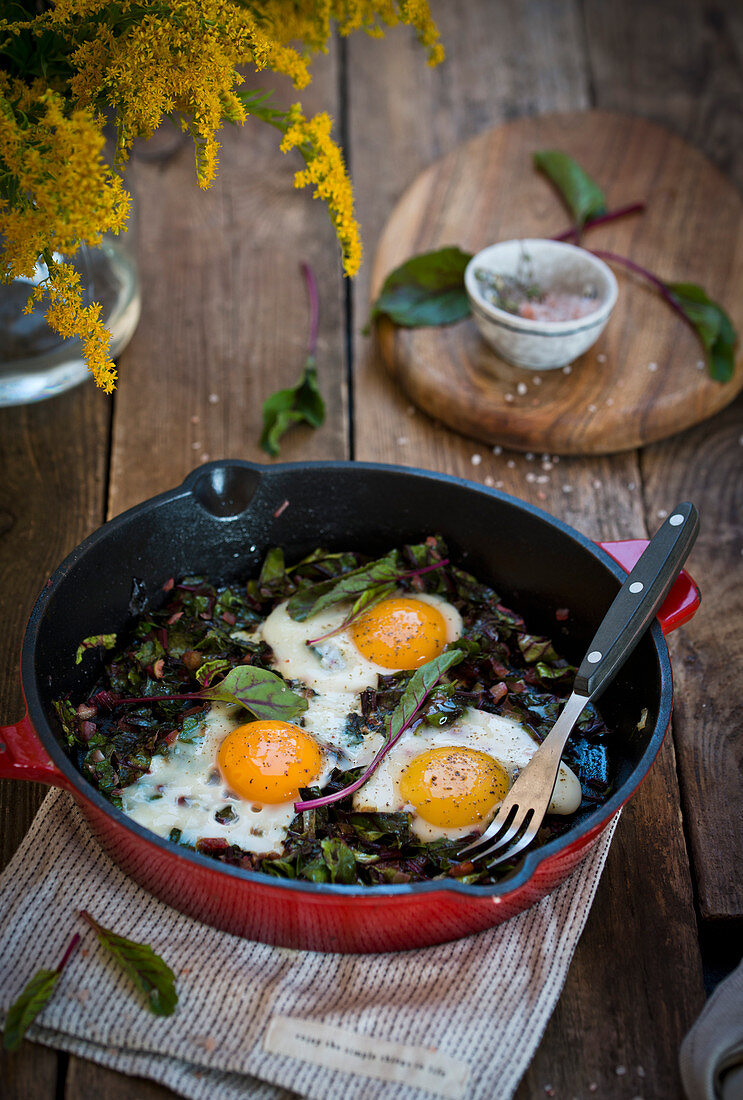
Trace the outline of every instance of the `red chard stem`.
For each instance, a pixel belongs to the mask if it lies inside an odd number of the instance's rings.
[[[76,948],[80,940],[80,934],[76,932],[73,936],[57,968],[57,973],[61,973],[64,969],[69,959]]]

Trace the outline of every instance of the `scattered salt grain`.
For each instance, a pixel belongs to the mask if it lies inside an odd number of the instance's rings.
[[[519,382],[517,385],[517,393],[521,396],[525,395],[528,390],[527,384],[523,382]]]
[[[508,393],[504,394],[504,400],[509,403],[513,402],[514,400],[514,395],[511,393]]]
[[[525,459],[530,462],[534,460],[534,454],[528,451],[525,455]]]
[[[659,509],[657,513],[657,517],[661,519],[665,519],[668,515],[667,511],[663,509]]]
[[[572,371],[572,366],[568,364],[562,368],[562,372],[566,375],[569,375]]]
[[[648,363],[648,370],[652,372],[653,372],[657,371],[658,367],[658,366],[657,362],[652,361]]]
[[[515,468],[516,464],[515,460],[514,459],[511,459],[507,460],[507,467],[511,469]]]
[[[209,403],[214,404],[218,403],[220,399],[218,393],[210,393],[208,399]]]
[[[636,488],[636,483],[632,481],[631,481],[627,483],[627,489],[630,491],[634,491]]]
[[[499,489],[503,488],[504,482],[501,480],[497,480],[495,483],[495,487]],[[743,551],[740,552],[743,554]]]
[[[550,480],[548,475],[538,475],[535,479],[536,483],[541,484],[548,484]]]
[[[482,460],[482,456],[478,453],[474,453],[471,457],[471,463],[473,466],[477,466],[481,464]]]
[[[606,400],[606,404],[609,408],[610,407],[614,404],[614,399],[610,397]]]
[[[588,1087],[590,1092],[596,1092],[598,1089],[598,1084],[595,1082],[591,1082]]]
[[[408,437],[403,436],[399,436],[396,441],[398,446],[403,446],[407,444],[408,442]]]
[[[533,381],[533,385],[537,386],[541,385],[542,380],[540,376],[533,376],[535,377],[531,380]]]
[[[200,461],[203,462],[207,462],[210,460],[210,456],[208,452],[203,452],[200,456]]]
[[[698,370],[703,370],[705,367],[705,361],[701,359],[697,361],[696,366]]]
[[[641,1078],[643,1078],[646,1076],[646,1072],[643,1066],[639,1065],[636,1068],[637,1075]]]
[[[569,494],[573,492],[573,487],[570,485],[564,484],[562,487],[562,492],[565,494]]]
[[[597,362],[601,363],[605,363],[607,360],[607,356],[603,353],[599,353],[597,356]]]
[[[192,442],[191,447],[194,450],[198,450],[202,447],[202,443],[200,441],[199,441]]]
[[[493,487],[495,483],[491,475],[487,475],[484,480],[484,484],[488,487]]]
[[[537,495],[537,499],[541,501],[545,501],[547,499],[547,495],[543,490],[539,490],[536,495]]]
[[[503,449],[501,445],[495,445],[492,449],[492,453],[497,456],[502,454]],[[740,442],[743,443],[743,438],[742,436]]]
[[[196,425],[200,422],[200,418],[198,415],[195,415],[191,416],[190,421],[192,424]]]
[[[526,483],[534,483],[536,480],[536,475],[532,471],[528,471],[525,476]]]
[[[589,404],[588,409],[589,413],[595,413],[597,410],[597,406],[594,404]]]
[[[627,1072],[627,1068],[623,1065],[617,1065],[615,1069],[616,1076],[624,1076]]]
[[[543,460],[541,464],[542,469],[546,471],[553,469],[553,463],[548,460]]]
[[[597,478],[593,480],[593,487],[597,489],[599,489],[602,487],[602,483],[600,479]]]

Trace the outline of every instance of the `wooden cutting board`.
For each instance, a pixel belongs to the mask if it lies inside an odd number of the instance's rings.
[[[572,155],[604,189],[609,210],[640,200],[648,203],[645,212],[587,231],[583,244],[629,257],[667,281],[694,281],[727,310],[738,332],[743,330],[743,200],[730,182],[702,154],[663,128],[645,120],[601,111],[522,118],[478,135],[426,169],[406,191],[391,214],[378,245],[371,278],[372,301],[390,270],[415,254],[452,244],[473,253],[493,242],[516,237],[550,237],[568,228],[569,218],[557,193],[531,163],[535,150],[556,147]],[[536,372],[507,365],[485,344],[471,318],[449,327],[403,330],[383,320],[376,330],[383,360],[414,403],[433,417],[478,440],[517,449],[566,454],[599,454],[634,448],[668,436],[712,416],[730,402],[743,387],[743,358],[738,344],[734,379],[723,385],[708,378],[698,338],[646,282],[615,265],[620,291],[618,303],[600,340],[571,369]]]

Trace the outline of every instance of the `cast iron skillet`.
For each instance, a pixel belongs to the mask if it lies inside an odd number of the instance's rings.
[[[93,658],[76,667],[73,656],[82,637],[122,629],[132,615],[132,591],[158,604],[166,579],[192,573],[228,581],[256,573],[267,549],[280,544],[294,560],[319,546],[360,549],[373,555],[432,534],[443,534],[454,561],[495,587],[505,602],[525,614],[532,630],[555,636],[564,655],[578,662],[625,574],[609,554],[573,529],[524,502],[456,478],[415,469],[361,463],[329,462],[260,466],[236,460],[209,463],[192,472],[179,487],[140,504],[100,528],[73,551],[52,576],[35,604],[23,641],[20,676],[29,713],[17,725],[0,728],[0,775],[46,782],[70,790],[104,849],[140,884],[185,913],[233,933],[268,942],[313,950],[358,951],[401,950],[445,941],[485,929],[533,904],[562,881],[586,854],[612,816],[641,783],[660,747],[672,714],[672,676],[661,624],[657,619],[601,700],[602,713],[614,734],[615,784],[611,797],[562,836],[529,853],[511,877],[494,886],[470,886],[451,880],[367,888],[284,880],[227,866],[154,836],[119,812],[77,771],[63,749],[51,702],[64,695],[84,697],[100,673]],[[700,599],[692,581],[683,573],[661,614],[668,629],[691,617]],[[638,540],[623,553],[629,566],[645,544]],[[555,621],[558,607],[571,611],[567,624]]]

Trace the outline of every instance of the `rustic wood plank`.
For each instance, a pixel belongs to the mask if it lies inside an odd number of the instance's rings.
[[[0,572],[0,723],[16,721],[23,713],[18,660],[24,627],[34,601],[48,576],[65,555],[102,520],[110,411],[110,401],[88,381],[75,390],[42,403],[0,410]],[[0,1050],[0,1078],[9,1098],[51,1100],[56,1091],[57,1055],[51,1050],[26,1042],[15,1056]],[[0,867],[4,867],[18,846],[48,788],[39,785],[5,781],[0,782]]]
[[[96,1096],[106,1100],[168,1100],[178,1095],[171,1090],[155,1082],[143,1078],[126,1076],[109,1070],[95,1063],[76,1057],[71,1057],[65,1084],[65,1100],[75,1097],[88,1098]]]
[[[590,1085],[600,1096],[671,1095],[676,1077],[675,1054],[679,1040],[703,1000],[700,959],[670,743],[645,788],[626,811],[569,979],[519,1096],[541,1097],[550,1084],[558,1096],[586,1096]],[[483,34],[493,6],[473,3],[455,11],[440,3],[433,8],[442,25],[449,59],[437,74],[414,73],[415,58],[405,43],[396,43],[381,63],[360,40],[350,43],[351,153],[360,213],[371,251],[397,198],[423,167],[465,138],[518,113],[587,107],[591,81],[575,7],[533,3],[499,12],[497,34]],[[526,456],[490,448],[455,435],[418,412],[384,374],[374,342],[356,338],[356,457],[424,466],[471,478],[534,502],[595,538],[640,537],[646,529],[638,456],[635,452],[591,458],[543,456],[540,447]],[[355,328],[359,328],[368,310],[369,265],[354,290]],[[615,1071],[622,1064],[644,1067],[657,1089],[645,1092]],[[543,82],[561,62],[559,89]],[[678,941],[689,955],[681,972],[677,971]],[[658,1016],[657,1001],[676,1006]],[[379,181],[376,166],[383,159],[386,179]],[[354,100],[355,82],[363,89],[363,102]],[[645,831],[652,822],[654,839],[648,844]],[[369,101],[378,106],[373,114],[363,108]]]
[[[651,518],[683,498],[695,500],[702,516],[702,533],[692,556],[692,567],[703,590],[703,612],[672,642],[676,687],[675,737],[680,769],[685,819],[690,833],[701,917],[743,920],[743,882],[737,871],[743,857],[743,838],[740,827],[743,797],[737,777],[741,766],[739,698],[723,686],[740,680],[742,667],[737,639],[743,601],[741,594],[741,486],[743,406],[739,401],[704,425],[645,450],[642,469],[648,513]],[[743,189],[743,115],[732,107],[743,98],[743,16],[734,0],[711,4],[688,2],[659,5],[630,4],[608,10],[600,3],[586,4],[588,40],[597,95],[602,107],[628,109],[663,119],[700,148]]]
[[[139,249],[144,307],[139,327],[121,364],[114,428],[109,514],[113,516],[133,504],[179,483],[190,470],[205,460],[228,457],[267,462],[269,457],[259,448],[262,403],[273,390],[296,383],[304,363],[309,318],[306,292],[299,265],[303,259],[313,266],[320,289],[319,375],[327,406],[326,424],[316,432],[302,426],[288,433],[281,449],[281,460],[346,456],[345,370],[342,310],[344,293],[337,245],[324,206],[293,186],[293,173],[303,165],[299,154],[281,154],[276,131],[251,119],[242,128],[223,130],[220,170],[210,190],[200,193],[195,183],[192,150],[187,143],[165,166],[134,160],[131,176],[138,199]],[[312,85],[301,95],[306,113],[324,108],[336,113],[336,62],[332,54],[317,65]],[[291,102],[291,91],[277,84],[276,102]]]

